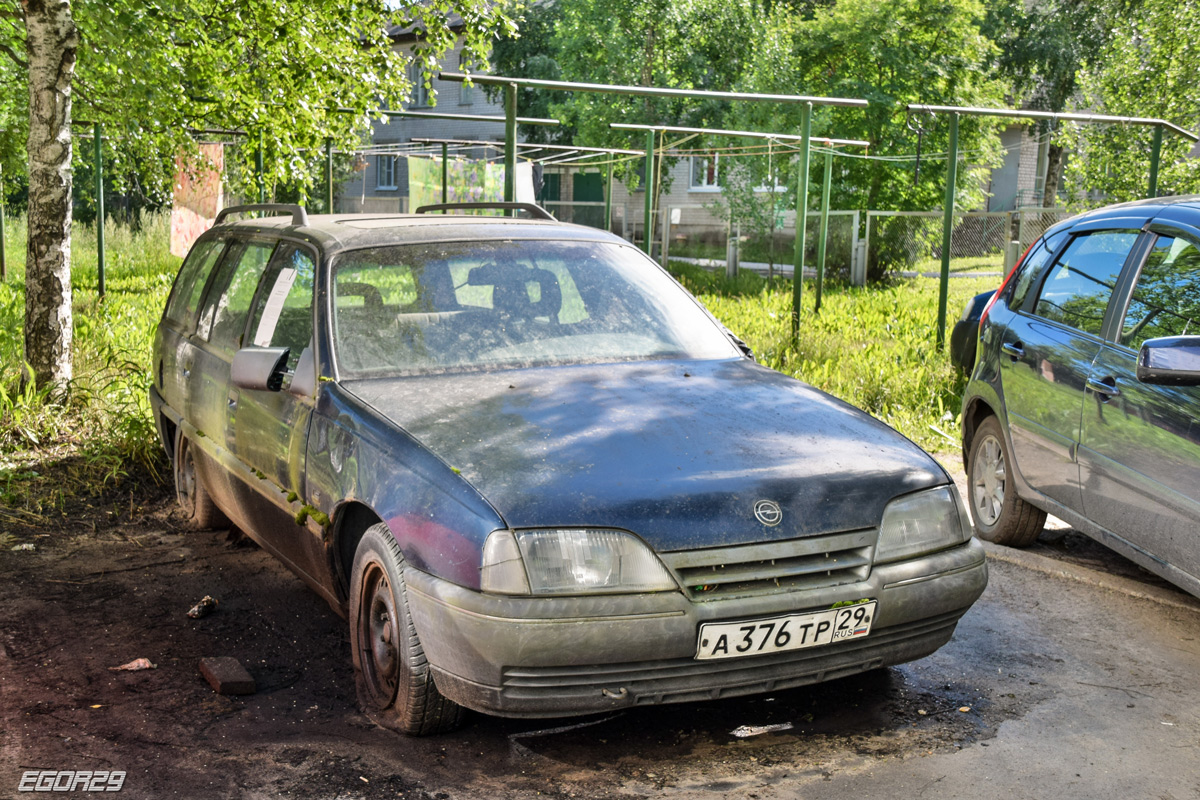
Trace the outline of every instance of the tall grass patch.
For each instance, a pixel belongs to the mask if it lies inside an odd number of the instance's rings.
[[[105,298],[98,297],[97,244],[95,228],[77,224],[72,232],[72,266],[74,342],[74,378],[66,388],[51,390],[23,379],[23,347],[25,228],[23,219],[12,219],[6,227],[10,274],[0,290],[0,501],[19,506],[57,506],[68,494],[94,492],[135,472],[161,480],[163,463],[149,410],[148,389],[152,379],[151,350],[154,331],[180,259],[169,254],[169,218],[162,215],[146,218],[138,229],[110,224],[106,229]]]
[[[792,281],[780,279],[770,281],[745,271],[732,281],[693,265],[673,262],[671,271],[728,327],[753,348],[760,362],[811,384],[875,416],[930,450],[949,450],[958,446],[961,397],[965,379],[952,368],[947,351],[936,350],[938,280],[918,278],[900,281],[884,286],[860,287],[827,284],[823,292],[821,312],[815,312],[815,286],[807,281],[803,290],[800,334],[795,345],[791,339]],[[956,278],[950,282],[947,335],[968,297],[996,287],[998,278]]]

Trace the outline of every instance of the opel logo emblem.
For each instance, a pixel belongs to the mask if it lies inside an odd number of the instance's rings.
[[[777,526],[782,520],[782,511],[779,505],[774,501],[762,499],[756,502],[754,506],[754,513],[757,519],[763,524],[769,527]]]

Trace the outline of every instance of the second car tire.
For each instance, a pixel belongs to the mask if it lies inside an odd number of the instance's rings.
[[[1047,513],[1022,500],[1016,493],[1012,472],[1013,466],[1003,431],[995,417],[988,417],[979,426],[973,439],[967,461],[968,503],[977,534],[984,540],[1013,547],[1026,547],[1034,542],[1045,525]]]

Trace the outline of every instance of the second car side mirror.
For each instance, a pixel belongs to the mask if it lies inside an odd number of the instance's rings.
[[[1149,384],[1184,386],[1200,386],[1200,336],[1157,337],[1143,342],[1138,357],[1136,370],[1138,381]]]
[[[287,361],[291,349],[284,347],[268,347],[248,346],[235,352],[231,368],[231,382],[240,388],[257,390],[276,391],[282,390],[283,379],[287,372]]]

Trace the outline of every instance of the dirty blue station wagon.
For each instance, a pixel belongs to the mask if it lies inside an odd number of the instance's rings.
[[[663,270],[626,241],[595,229],[558,223],[534,206],[531,219],[448,214],[309,216],[298,206],[228,208],[192,248],[172,289],[156,339],[152,405],[184,511],[198,528],[236,524],[348,617],[359,702],[377,721],[408,734],[434,733],[455,727],[467,708],[504,716],[548,717],[775,691],[924,657],[943,645],[986,584],[985,558],[949,476],[928,454],[877,420],[811,387],[756,364],[751,353]],[[248,210],[282,215],[232,222],[232,215]]]

